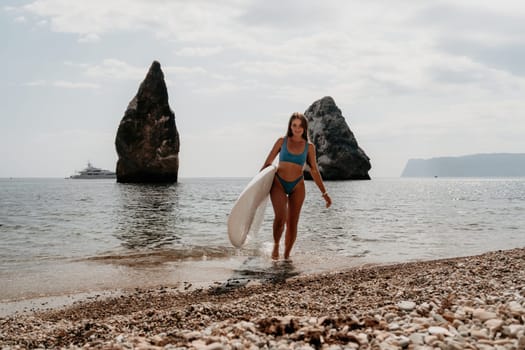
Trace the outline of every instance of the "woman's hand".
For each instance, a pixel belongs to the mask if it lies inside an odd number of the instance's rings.
[[[331,198],[330,197],[326,191],[323,195],[324,200],[325,198],[326,204],[326,208],[329,208],[331,206],[332,202]]]

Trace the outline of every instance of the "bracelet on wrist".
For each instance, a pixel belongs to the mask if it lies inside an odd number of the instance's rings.
[[[328,195],[328,193],[326,190],[322,195],[323,197],[327,195]]]

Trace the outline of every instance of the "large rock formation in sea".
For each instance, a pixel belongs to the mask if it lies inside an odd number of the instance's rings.
[[[116,168],[117,182],[176,182],[178,177],[180,140],[175,121],[175,116],[168,103],[168,93],[159,61],[154,61],[151,66],[135,97],[131,100],[119,125],[115,141],[116,149],[119,157]]]
[[[355,137],[349,127],[332,97],[327,96],[315,102],[306,110],[305,115],[308,121],[308,129],[311,142],[315,145],[319,170],[324,180],[353,180],[370,179],[368,172],[371,168],[370,158],[366,154],[359,146]],[[309,172],[305,170],[305,178],[311,179]]]

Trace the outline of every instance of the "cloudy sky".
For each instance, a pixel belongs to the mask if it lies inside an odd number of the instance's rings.
[[[0,6],[1,71],[0,154],[0,177],[63,177],[83,168],[88,160],[100,167],[114,169],[117,157],[114,145],[116,130],[129,102],[133,97],[153,60],[159,61],[165,74],[171,104],[181,138],[180,176],[252,176],[258,171],[276,138],[284,133],[289,115],[295,111],[304,111],[316,100],[328,95],[334,98],[360,145],[371,158],[373,177],[398,177],[408,159],[496,152],[525,152],[525,5],[524,1],[435,0],[308,1],[302,0],[261,1],[249,0],[45,0],[19,1],[3,0]]]

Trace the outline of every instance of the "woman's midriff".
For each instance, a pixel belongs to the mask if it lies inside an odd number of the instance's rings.
[[[286,162],[280,161],[277,170],[278,175],[284,180],[287,181],[293,181],[300,177],[303,173],[303,167],[297,164],[289,162]]]

